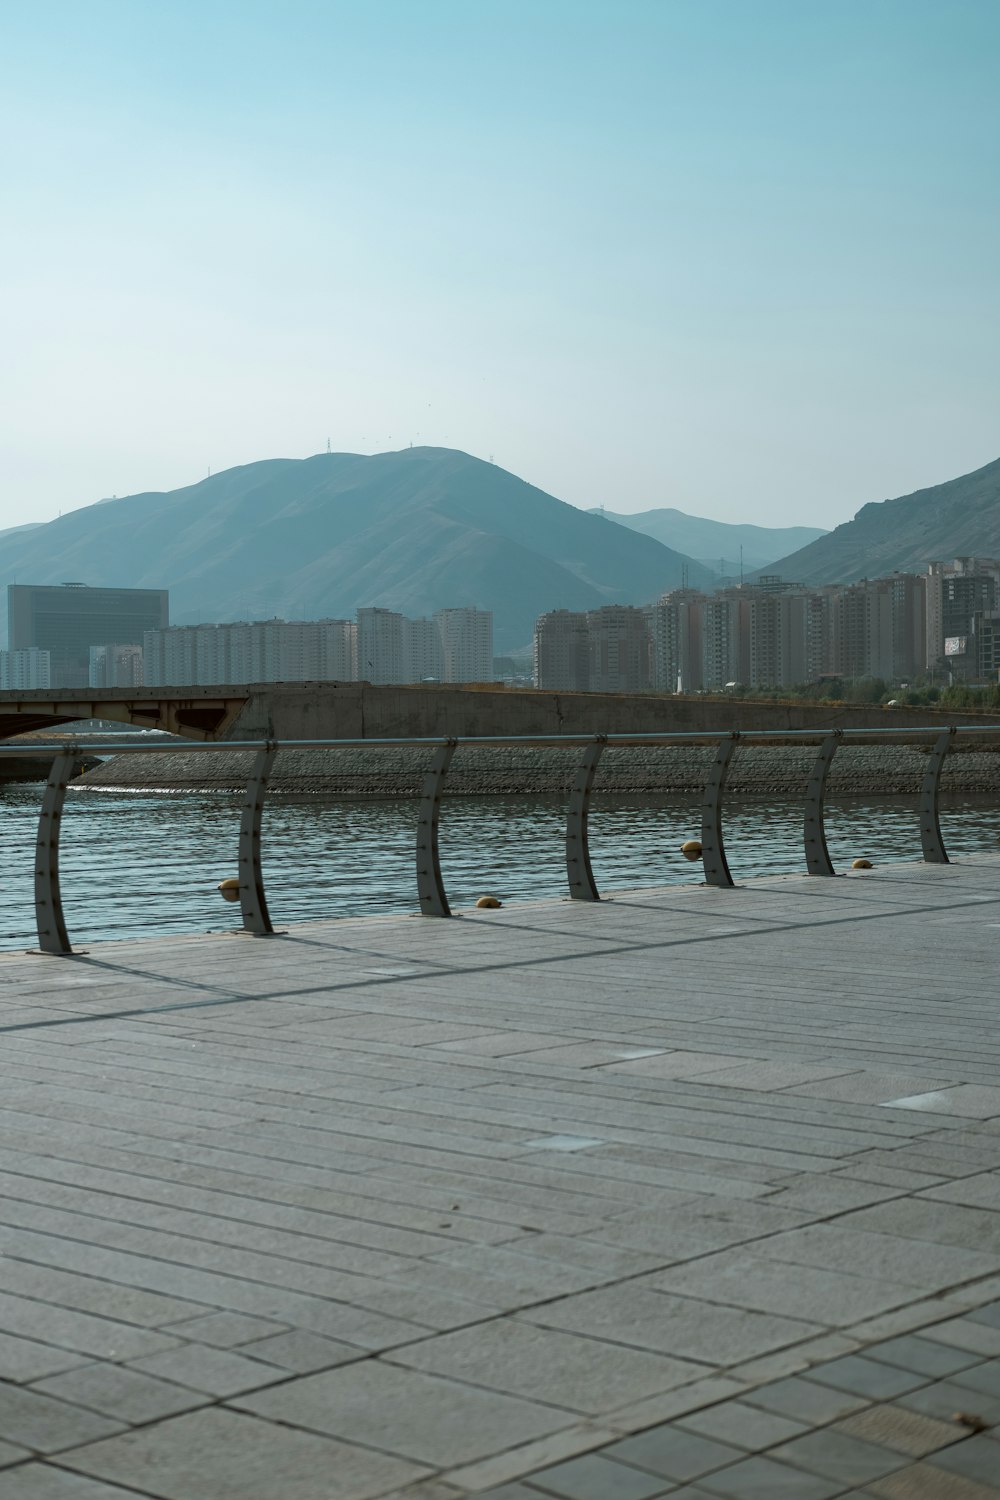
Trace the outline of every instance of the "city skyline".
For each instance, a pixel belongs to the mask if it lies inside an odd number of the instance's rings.
[[[0,251],[8,301],[2,390],[8,430],[0,460],[0,527],[45,519],[105,497],[173,487],[268,454],[386,451],[411,442],[461,448],[502,464],[572,504],[634,511],[662,505],[725,521],[836,526],[865,504],[974,470],[998,456],[1000,379],[994,363],[1000,207],[992,191],[1000,109],[992,79],[1000,12],[989,0],[897,0],[823,8],[771,0],[759,4],[501,0],[259,5],[181,0],[166,11],[108,0],[83,8],[55,0],[43,12],[8,8],[0,21],[0,118],[19,148],[4,177],[10,233]]]

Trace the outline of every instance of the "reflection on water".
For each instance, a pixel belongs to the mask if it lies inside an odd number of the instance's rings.
[[[215,888],[220,879],[235,874],[241,796],[234,794],[97,793],[71,790],[63,822],[61,873],[67,924],[75,942],[239,927],[239,908],[223,904]],[[302,800],[273,796],[265,808],[262,845],[269,906],[275,924],[366,914],[416,912],[414,857],[417,804],[412,799],[348,801]],[[546,796],[446,800],[441,819],[441,866],[453,907],[468,906],[486,891],[509,901],[565,896],[564,801]],[[591,855],[601,891],[701,880],[701,866],[682,859],[678,846],[700,832],[698,796],[597,797],[591,815]],[[728,801],[725,819],[727,853],[734,878],[804,871],[800,799],[763,796]],[[4,855],[0,872],[0,948],[25,948],[35,944],[32,874],[40,785],[0,787]],[[919,858],[919,833],[913,799],[835,801],[827,810],[830,855],[840,870],[861,855],[879,863]],[[1000,807],[990,799],[951,799],[943,805],[942,826],[950,854],[1000,852]]]

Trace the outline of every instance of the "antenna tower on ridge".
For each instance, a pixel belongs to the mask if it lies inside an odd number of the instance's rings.
[[[326,452],[329,454],[331,451],[331,441],[328,436],[326,444]]]

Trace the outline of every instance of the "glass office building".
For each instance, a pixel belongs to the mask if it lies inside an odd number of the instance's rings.
[[[91,646],[142,645],[145,631],[165,629],[169,623],[168,591],[155,589],[102,588],[73,583],[51,586],[8,584],[8,644],[11,652],[37,647],[50,653],[51,687],[88,687]]]

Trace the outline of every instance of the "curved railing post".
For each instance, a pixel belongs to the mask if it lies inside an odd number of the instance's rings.
[[[941,834],[939,814],[939,801],[940,779],[945,757],[954,740],[956,729],[953,725],[939,735],[930,754],[922,784],[919,808],[920,827],[923,861],[944,864],[950,862]]]
[[[62,813],[68,784],[77,756],[72,752],[61,752],[54,757],[43,796],[37,834],[34,888],[36,921],[39,948],[42,952],[62,956],[72,955],[73,951],[65,924],[59,881],[59,847]]]
[[[267,907],[261,863],[261,826],[263,805],[271,772],[277,751],[272,745],[268,744],[255,756],[242,811],[238,850],[239,896],[244,930],[256,936],[273,936],[274,932]]]
[[[702,806],[702,857],[706,884],[731,888],[734,884],[725,854],[721,815],[722,801],[730,762],[740,736],[738,731],[734,731],[719,742],[715,759],[707,781]]]
[[[804,840],[807,868],[809,875],[834,876],[836,872],[830,858],[825,834],[824,805],[825,790],[831,763],[842,738],[842,730],[836,729],[824,738],[813,765],[805,794],[804,823]]]
[[[440,869],[438,845],[438,832],[442,785],[457,746],[458,740],[451,739],[440,745],[435,752],[423,785],[419,814],[416,853],[417,888],[422,916],[450,917],[451,913]]]
[[[600,896],[594,878],[589,854],[588,831],[589,804],[597,767],[608,739],[604,735],[596,737],[586,748],[578,766],[568,805],[566,832],[566,863],[570,897],[575,900],[600,901]]]

